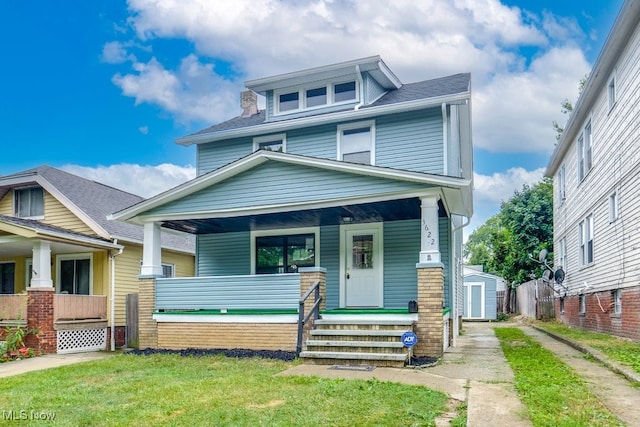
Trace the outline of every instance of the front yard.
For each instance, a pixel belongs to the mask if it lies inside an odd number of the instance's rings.
[[[289,367],[292,363],[262,359],[235,359],[222,356],[208,357],[182,357],[175,355],[158,355],[146,356],[120,355],[96,361],[6,378],[0,384],[0,404],[3,420],[47,420],[47,425],[86,425],[97,426],[162,425],[307,426],[317,425],[350,426],[358,425],[385,426],[434,425],[434,418],[445,410],[447,395],[423,387],[368,380],[334,380],[311,377],[275,376]]]

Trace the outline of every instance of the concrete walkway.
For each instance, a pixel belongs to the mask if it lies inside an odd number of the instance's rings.
[[[457,347],[449,349],[437,366],[416,369],[398,368],[376,368],[371,371],[347,370],[337,370],[325,365],[299,365],[284,372],[280,375],[310,375],[333,378],[364,379],[375,378],[382,381],[391,381],[423,386],[446,393],[460,403],[467,401],[468,427],[482,427],[500,425],[515,427],[532,425],[526,414],[526,409],[518,398],[513,385],[513,374],[503,354],[493,330],[495,323],[464,323],[464,334],[458,337]]]
[[[28,372],[42,370],[52,368],[88,361],[109,357],[118,353],[110,352],[104,352],[96,352],[72,354],[50,354],[27,359],[20,360],[3,363],[0,363],[0,378],[21,374]]]

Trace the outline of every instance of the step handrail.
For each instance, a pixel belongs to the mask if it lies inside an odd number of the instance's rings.
[[[322,301],[322,297],[320,294],[320,282],[316,281],[299,300],[299,313],[297,337],[297,342],[296,351],[299,356],[302,350],[302,345],[304,326],[309,320],[313,314],[314,318],[314,322],[319,319],[319,308]],[[314,304],[308,314],[305,317],[305,303],[312,293],[314,293]]]

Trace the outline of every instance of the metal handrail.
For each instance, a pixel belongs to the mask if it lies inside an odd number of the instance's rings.
[[[320,282],[316,281],[299,300],[299,311],[298,328],[296,352],[299,355],[302,350],[302,345],[304,326],[309,320],[313,314],[314,318],[314,323],[319,317],[319,308],[323,298],[320,295]],[[314,295],[314,304],[308,314],[305,317],[305,303],[313,291]]]

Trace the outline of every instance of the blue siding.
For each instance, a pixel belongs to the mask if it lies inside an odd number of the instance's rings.
[[[407,309],[409,301],[417,299],[417,275],[416,264],[419,260],[420,244],[420,220],[403,220],[405,221],[384,222],[384,308],[398,308]]]
[[[305,166],[285,164],[275,161],[269,161],[250,170],[200,191],[146,212],[146,215],[205,211],[216,209],[230,209],[244,207],[254,207],[262,204],[271,205],[276,201],[280,203],[307,202],[322,201],[330,198],[382,194],[390,192],[425,189],[426,185],[409,182],[402,182],[333,171]]]
[[[219,168],[240,158],[252,153],[253,147],[253,138],[237,138],[208,144],[201,144],[197,146],[197,175],[201,175]]]
[[[246,275],[251,273],[250,268],[251,257],[250,250],[250,232],[237,232],[235,233],[212,234],[197,236],[196,264],[198,276],[216,276],[239,275]]]
[[[441,261],[444,266],[444,303],[445,307],[451,307],[452,293],[453,293],[452,286],[455,282],[451,276],[452,267],[451,264],[450,244],[451,240],[451,226],[449,218],[439,218],[439,236],[441,257]]]
[[[378,99],[381,95],[385,93],[385,89],[368,73],[365,73],[363,78],[364,78],[364,94],[365,100],[363,101],[367,104],[372,102]]]
[[[255,309],[284,309],[293,310],[297,309],[300,295],[299,274],[275,274],[256,276],[227,276],[184,278],[157,279],[156,294],[156,309],[183,310]]]
[[[287,132],[287,152],[294,154],[304,155],[313,157],[333,159],[337,158],[337,125],[325,125],[315,127],[291,130]]]
[[[339,308],[340,261],[339,226],[335,226],[329,226],[321,227],[320,232],[320,259],[321,267],[326,268],[327,272],[326,277],[326,303],[328,309]]]
[[[444,174],[444,158],[443,129],[442,118],[440,109],[430,109],[381,117],[376,120],[376,165],[400,169],[436,174]]]

